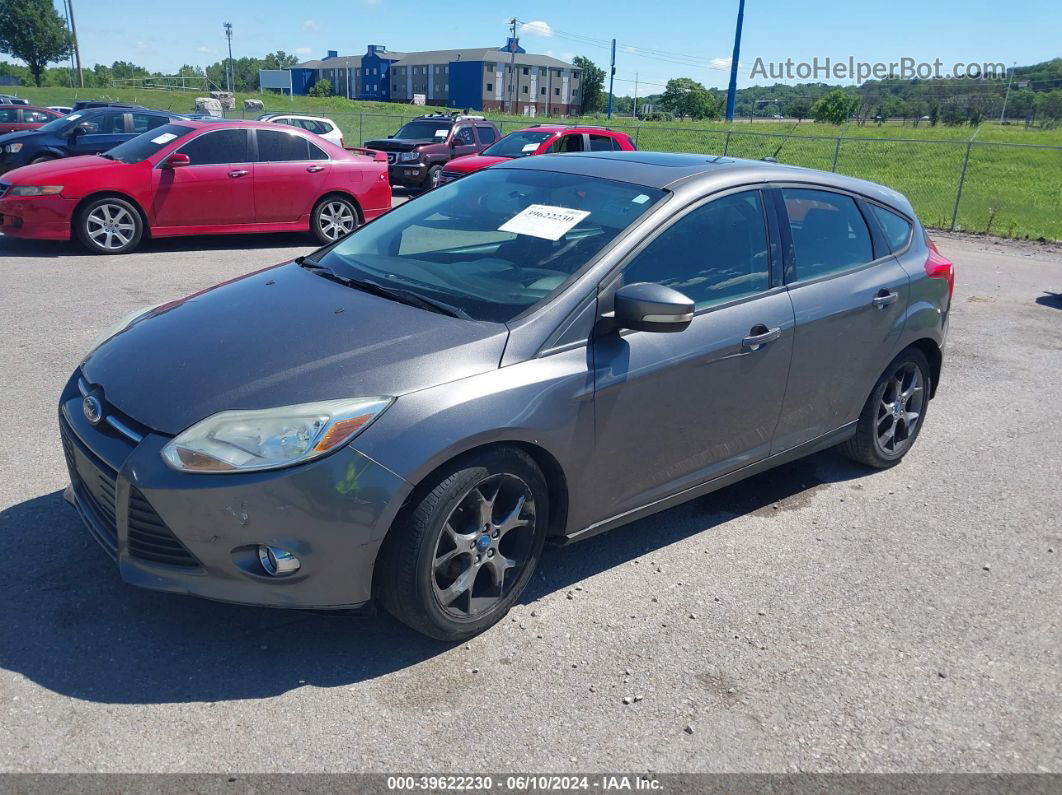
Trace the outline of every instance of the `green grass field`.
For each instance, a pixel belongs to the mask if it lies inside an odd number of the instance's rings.
[[[927,226],[950,228],[967,144],[974,130],[968,127],[878,125],[837,127],[806,121],[800,124],[769,121],[722,123],[681,121],[649,123],[618,116],[609,121],[598,115],[593,122],[629,131],[643,150],[702,152],[758,159],[776,153],[780,162],[820,169],[836,171],[887,185],[907,195]],[[970,155],[956,221],[958,229],[1011,237],[1062,240],[1062,130],[1026,129],[1019,125],[984,124],[978,130]],[[350,145],[392,134],[404,120],[433,109],[391,103],[353,101],[342,98],[283,97],[275,94],[238,94],[237,116],[245,98],[260,99],[268,110],[289,110],[330,116],[340,127]],[[38,105],[70,105],[75,98],[105,98],[184,112],[192,110],[197,93],[131,89],[81,90],[19,87],[18,93]],[[533,122],[529,118],[486,112],[508,132]],[[844,137],[838,150],[837,136]]]

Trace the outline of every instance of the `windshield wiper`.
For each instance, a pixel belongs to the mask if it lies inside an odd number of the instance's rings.
[[[301,256],[294,261],[300,266],[322,277],[361,291],[411,306],[457,318],[470,319],[470,317],[464,310],[441,301],[427,297],[411,291],[380,284],[373,281],[353,278],[341,275],[329,267]]]

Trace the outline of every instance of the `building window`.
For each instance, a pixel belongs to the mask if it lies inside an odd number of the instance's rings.
[[[547,92],[546,87],[542,87],[540,91],[541,96],[542,95],[546,95]]]
[[[528,75],[529,73],[529,69],[525,67],[524,67],[522,71],[523,76],[524,75]]]
[[[527,94],[529,93],[529,89],[527,85],[523,85],[525,86],[522,86],[522,92],[523,94]]]
[[[560,94],[560,89],[561,88],[558,87],[554,88],[554,94],[557,96],[561,95]]]
[[[490,72],[494,71],[495,67],[495,63],[488,63],[486,64],[485,65],[485,71]]]
[[[489,92],[493,91],[493,84],[491,83],[487,83],[486,86],[486,91]]]
[[[578,95],[578,91],[577,89],[572,91],[572,96],[573,98],[577,96]]]

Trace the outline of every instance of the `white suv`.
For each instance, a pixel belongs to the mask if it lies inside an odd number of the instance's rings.
[[[285,124],[301,128],[318,135],[341,147],[345,145],[342,134],[337,125],[328,118],[302,115],[277,113],[266,113],[258,117],[257,121]]]

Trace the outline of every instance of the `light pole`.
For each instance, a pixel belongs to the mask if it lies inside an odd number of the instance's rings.
[[[78,74],[79,86],[84,89],[84,82],[79,49],[79,45],[77,40],[76,25],[74,13],[74,5],[73,0],[67,0],[68,13],[72,39],[73,49],[73,54],[76,61],[76,67]]]
[[[510,54],[509,75],[509,99],[507,105],[507,112],[511,115],[515,115],[515,83],[516,79],[515,70],[515,56],[517,48],[516,27],[517,21],[515,17],[510,19],[511,30],[511,35],[509,45]]]
[[[228,41],[228,61],[226,69],[227,89],[230,93],[233,91],[234,75],[231,40],[232,40],[232,31],[233,25],[229,22],[225,22],[224,25],[225,34]]]
[[[744,0],[739,0],[739,7],[736,25],[735,40],[732,58],[731,71],[727,97],[726,114],[726,119],[729,123],[733,121],[736,98],[736,89],[737,73],[739,61],[740,47],[743,20],[744,6]]]

